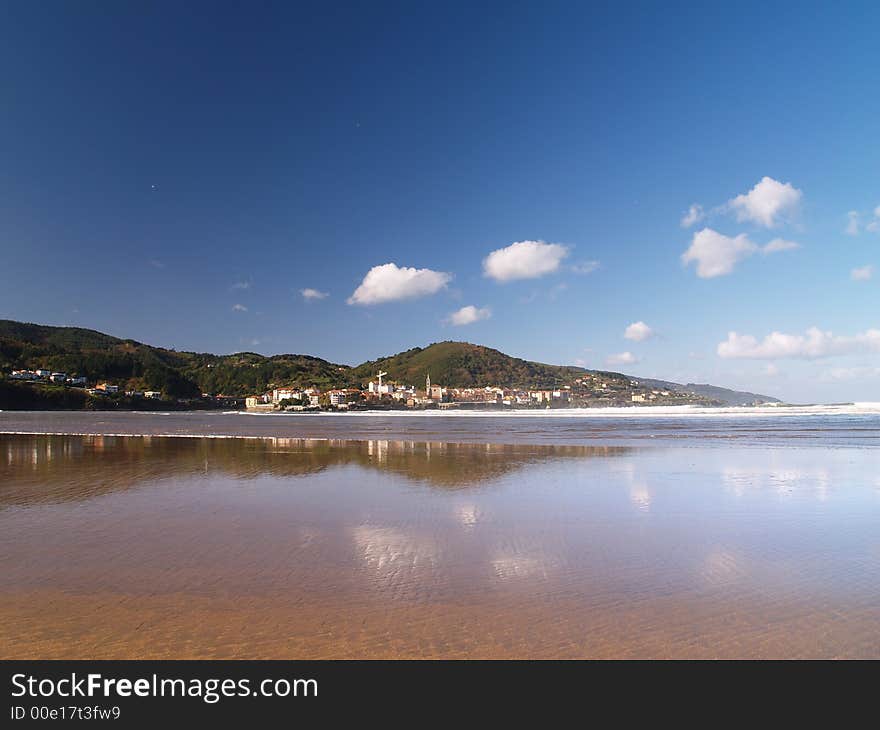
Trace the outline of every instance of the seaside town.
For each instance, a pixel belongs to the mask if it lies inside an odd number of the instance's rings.
[[[337,388],[323,390],[317,387],[277,386],[264,393],[244,397],[220,394],[203,393],[200,398],[170,399],[160,391],[126,390],[124,385],[104,381],[89,383],[85,377],[42,369],[30,370],[13,370],[8,376],[11,380],[80,389],[89,396],[100,399],[125,399],[130,403],[156,401],[182,406],[241,408],[256,412],[288,411],[414,410],[558,408],[693,404],[712,405],[712,401],[689,393],[659,388],[608,373],[586,373],[569,384],[548,388],[523,389],[494,386],[459,388],[432,382],[427,372],[423,388],[386,379],[387,372],[380,372],[361,388]]]
[[[618,380],[602,374],[586,374],[568,385],[545,389],[519,389],[494,386],[464,388],[448,387],[431,381],[430,373],[426,374],[424,388],[383,379],[388,373],[380,372],[363,388],[333,389],[323,392],[315,388],[280,387],[263,394],[246,397],[246,409],[259,411],[286,410],[302,411],[306,410],[427,409],[465,409],[558,408],[674,404],[709,402],[692,394],[648,387],[635,380]]]
[[[75,389],[97,400],[106,402],[124,400],[130,404],[135,404],[139,401],[161,405],[172,403],[179,406],[220,407],[244,407],[245,399],[241,397],[203,393],[200,398],[171,398],[159,390],[144,390],[128,389],[123,385],[103,380],[96,381],[90,384],[86,376],[53,371],[46,369],[13,369],[7,377],[11,380],[27,384],[50,386],[58,386]]]

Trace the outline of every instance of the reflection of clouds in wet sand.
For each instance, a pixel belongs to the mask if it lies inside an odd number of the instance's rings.
[[[629,500],[636,509],[642,512],[649,512],[651,505],[653,496],[646,479],[639,471],[636,466],[632,461],[625,461],[616,471],[622,475],[624,481],[628,486],[628,492]]]
[[[541,576],[546,577],[546,567],[539,559],[522,555],[502,555],[492,559],[491,564],[495,575],[498,579],[503,581]]]
[[[718,453],[718,470],[723,485],[731,493],[738,497],[763,490],[774,492],[780,497],[798,497],[825,501],[839,498],[848,499],[855,495],[854,490],[872,486],[879,468],[866,468],[878,452],[874,450],[845,448],[809,449],[790,448],[788,449],[744,450]]]
[[[514,539],[505,539],[488,547],[486,558],[491,568],[491,573],[496,580],[503,582],[521,580],[519,579],[546,580],[556,573],[565,560],[564,556],[565,548],[558,535],[548,536],[539,539],[532,537],[518,537]]]
[[[769,489],[783,497],[795,495],[812,496],[821,501],[825,501],[829,496],[831,481],[830,473],[824,468],[800,468],[792,467],[786,468],[772,467],[765,469],[754,467],[723,467],[721,474],[722,482],[736,497],[743,497],[748,490]]]
[[[745,559],[741,556],[723,547],[715,547],[700,564],[698,571],[702,579],[708,584],[714,586],[723,586],[749,577]]]
[[[456,507],[455,512],[457,521],[464,527],[469,529],[475,527],[483,518],[482,510],[474,504],[461,504]]]
[[[427,538],[410,534],[396,528],[367,525],[361,525],[353,529],[352,534],[357,551],[364,564],[382,580],[395,581],[399,579],[401,573],[415,573],[433,570],[437,564],[440,552],[435,542]]]

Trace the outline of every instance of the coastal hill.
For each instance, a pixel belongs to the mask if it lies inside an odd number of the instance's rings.
[[[41,368],[85,376],[89,381],[108,380],[136,390],[157,390],[172,398],[189,398],[204,393],[238,396],[260,393],[276,386],[362,387],[380,370],[387,372],[387,378],[422,386],[427,372],[435,383],[453,387],[495,385],[504,387],[543,388],[565,385],[584,375],[597,374],[612,382],[628,383],[631,377],[620,373],[544,364],[512,357],[494,349],[464,342],[441,342],[350,367],[307,355],[287,354],[268,356],[247,352],[224,355],[179,351],[161,348],[83,328],[47,326],[0,319],[0,371]],[[704,385],[683,385],[662,381],[641,381],[646,384],[688,392],[728,404],[776,402],[775,398]]]
[[[359,380],[368,381],[380,370],[387,371],[389,379],[420,385],[424,384],[426,374],[430,374],[432,382],[457,387],[477,387],[497,385],[508,387],[532,388],[551,387],[569,383],[576,378],[585,374],[586,370],[578,367],[548,365],[512,357],[492,348],[463,342],[445,341],[422,348],[413,348],[404,352],[364,363],[352,369],[352,374]]]
[[[134,389],[157,390],[170,397],[187,398],[206,393],[239,396],[263,391],[272,384],[305,384],[327,387],[349,384],[346,375],[351,368],[306,355],[278,355],[269,357],[247,352],[220,356],[207,353],[182,352],[148,345],[129,339],[121,339],[89,329],[28,324],[9,320],[0,320],[0,370],[7,372],[13,368],[43,368],[86,376],[90,382],[104,380],[128,384]]]

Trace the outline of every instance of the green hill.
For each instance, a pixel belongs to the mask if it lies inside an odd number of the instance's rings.
[[[306,355],[285,354],[267,357],[254,353],[241,353],[221,356],[203,353],[183,352],[150,346],[133,340],[125,340],[88,329],[69,327],[56,327],[0,320],[0,370],[7,371],[13,368],[42,368],[86,376],[90,381],[107,380],[135,389],[161,391],[167,396],[177,398],[195,397],[202,393],[240,395],[261,392],[273,385],[294,384],[327,387],[348,383],[347,374],[351,368]]]
[[[432,382],[453,387],[460,387],[496,385],[507,387],[541,388],[568,383],[586,372],[583,368],[548,365],[512,357],[492,348],[461,342],[446,341],[423,348],[414,348],[398,354],[363,363],[352,370],[352,375],[363,381],[373,378],[379,370],[386,371],[388,379],[419,385],[424,383],[426,374],[430,374]]]

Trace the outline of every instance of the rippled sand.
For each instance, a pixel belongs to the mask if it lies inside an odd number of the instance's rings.
[[[0,657],[9,658],[760,657],[880,657],[880,460],[875,449],[808,447],[665,446],[457,444],[437,441],[261,439],[0,435]]]

